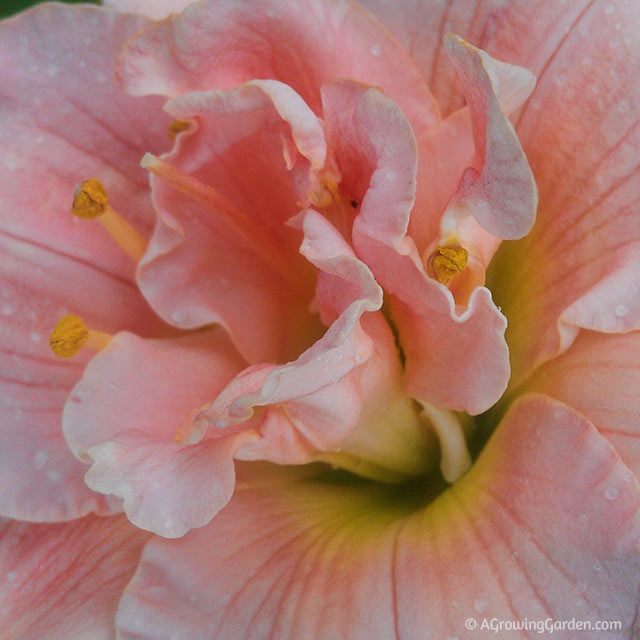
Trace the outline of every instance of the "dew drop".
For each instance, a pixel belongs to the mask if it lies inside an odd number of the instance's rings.
[[[50,470],[47,475],[47,477],[50,483],[55,484],[59,483],[61,479],[61,474],[59,471],[55,470]]]
[[[597,562],[595,562],[593,567],[595,571],[601,571],[602,567],[601,563]]]
[[[173,323],[179,324],[185,321],[186,317],[185,311],[178,309],[171,311],[170,318]]]
[[[477,599],[474,604],[474,607],[477,612],[480,613],[484,612],[487,608],[489,604],[490,603],[486,600],[482,599]]]
[[[41,470],[46,463],[49,457],[49,452],[44,449],[38,449],[34,456],[34,462],[36,470]]]
[[[588,521],[588,517],[586,513],[581,513],[579,517],[579,521],[583,524],[584,524]]]
[[[617,487],[613,486],[612,487],[608,487],[605,491],[604,496],[609,500],[614,500],[618,497],[619,493],[619,489]]]
[[[627,305],[623,304],[619,304],[615,306],[614,311],[615,315],[620,318],[625,317],[629,312],[629,308]]]
[[[370,54],[375,57],[376,57],[380,56],[382,52],[382,48],[380,44],[378,43],[371,46],[370,50]]]
[[[37,343],[41,342],[42,338],[41,334],[36,332],[31,332],[30,334],[30,338],[32,342]]]

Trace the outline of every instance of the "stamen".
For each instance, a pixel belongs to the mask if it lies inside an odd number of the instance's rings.
[[[427,260],[427,269],[430,276],[434,278],[439,282],[446,285],[455,277],[464,271],[467,265],[468,253],[463,247],[456,243],[449,245],[440,245],[431,254]]]
[[[471,457],[468,450],[463,428],[455,415],[452,411],[438,408],[430,404],[421,402],[423,413],[433,427],[440,441],[441,455],[441,462],[440,466],[443,477],[448,483],[454,483],[471,467]]]
[[[280,248],[269,237],[262,234],[259,226],[212,187],[203,183],[198,179],[163,161],[150,153],[145,153],[140,165],[167,182],[175,189],[193,200],[202,204],[214,211],[216,216],[237,234],[251,247],[253,251],[268,263],[292,288],[306,293],[303,285],[292,270],[289,261]]]
[[[171,139],[175,139],[179,133],[188,130],[190,127],[190,123],[178,120],[174,120],[169,126],[169,136]]]
[[[85,346],[95,351],[99,351],[106,347],[109,342],[112,338],[110,334],[89,328],[80,317],[73,315],[67,315],[58,321],[51,334],[49,342],[51,348],[55,355],[61,358],[69,358],[74,356]]]
[[[82,183],[75,192],[71,212],[75,216],[84,219],[96,219],[128,256],[136,262],[140,261],[146,250],[148,243],[147,239],[136,230],[109,205],[106,190],[100,181],[95,178],[91,178]]]

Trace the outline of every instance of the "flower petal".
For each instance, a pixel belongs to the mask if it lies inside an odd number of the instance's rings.
[[[49,349],[48,336],[61,316],[71,312],[82,315],[90,326],[109,332],[125,328],[146,334],[165,331],[132,284],[135,265],[96,223],[74,219],[69,212],[76,183],[94,174],[104,178],[113,204],[141,231],[149,230],[153,217],[145,173],[136,164],[144,149],[160,150],[167,145],[167,119],[157,98],[134,100],[117,89],[111,79],[115,56],[123,42],[145,22],[136,16],[121,16],[99,8],[45,5],[0,24],[0,121],[0,254],[0,415],[0,514],[34,521],[72,519],[93,510],[107,510],[106,500],[88,491],[82,479],[84,469],[70,453],[59,430],[65,397],[80,376],[89,354],[83,352],[68,362],[55,358]]]
[[[174,433],[190,411],[218,393],[222,387],[244,364],[220,328],[177,338],[158,340],[143,340],[131,334],[121,333],[114,338],[110,346],[92,360],[70,396],[64,411],[64,430],[70,447],[79,458],[92,464],[86,475],[86,482],[93,490],[123,498],[125,511],[135,525],[171,537],[181,536],[189,528],[205,524],[228,498],[227,484],[233,489],[234,476],[233,465],[220,466],[233,455],[226,455],[225,447],[233,447],[233,441],[192,447],[175,442]],[[225,496],[221,505],[217,495]]]
[[[159,153],[171,145],[167,130],[171,119],[162,111],[163,100],[156,98],[133,99],[122,92],[112,80],[115,58],[124,42],[147,22],[139,16],[123,15],[97,7],[68,7],[51,3],[24,13],[2,23],[0,36],[0,83],[3,88],[0,139],[0,186],[2,213],[0,229],[5,233],[78,257],[119,276],[131,278],[136,266],[123,255],[121,250],[96,223],[77,219],[69,214],[74,191],[80,182],[94,176],[99,178],[107,189],[111,205],[144,235],[150,231],[154,217],[148,190],[148,175],[139,165],[139,159],[146,151]]]
[[[121,592],[133,574],[143,546],[150,535],[133,528],[122,515],[104,518],[91,515],[65,524],[39,524],[5,521],[0,524],[0,572],[4,579],[0,583],[0,622],[5,638],[46,638],[50,640],[110,640],[113,636],[114,618]]]
[[[357,0],[363,6],[381,21],[410,55],[426,80],[444,116],[448,116],[464,106],[464,100],[458,89],[455,72],[441,48],[443,36],[447,33],[456,33],[483,48],[486,41],[493,33],[503,13],[510,5],[502,0],[448,0],[444,2],[427,2],[419,0]],[[526,39],[528,33],[525,28],[517,34],[520,39]],[[519,4],[513,7],[513,13],[523,12],[524,7]],[[538,13],[547,13],[538,9]]]
[[[317,289],[318,305],[323,316],[332,322],[326,334],[295,361],[281,366],[263,365],[245,370],[229,385],[212,405],[204,408],[194,419],[205,420],[215,428],[256,428],[262,437],[238,452],[237,457],[246,460],[262,459],[283,464],[299,464],[319,460],[345,465],[366,475],[412,474],[424,472],[427,466],[428,437],[411,402],[402,392],[402,372],[392,333],[379,310],[382,304],[382,292],[367,267],[354,256],[350,247],[325,218],[315,211],[307,210],[295,223],[302,226],[305,236],[301,251],[321,272]]]
[[[62,412],[68,394],[80,377],[92,354],[88,347],[71,359],[56,358],[49,347],[49,334],[59,319],[70,312],[81,314],[88,326],[110,333],[125,327],[144,333],[159,334],[165,331],[130,281],[112,275],[89,263],[81,262],[55,250],[0,234],[2,301],[0,305],[0,419],[0,514],[35,521],[62,520],[77,517],[94,510],[101,512],[108,510],[107,501],[87,490],[83,480],[84,468],[72,455],[62,435]]]
[[[564,402],[586,416],[612,444],[622,459],[636,475],[640,477],[640,367],[640,332],[617,335],[605,335],[585,331],[580,334],[567,352],[543,365],[527,383],[527,389],[542,392]]]
[[[213,88],[228,89],[255,78],[275,78],[293,87],[316,113],[320,113],[319,87],[335,78],[351,78],[381,88],[401,105],[417,132],[432,126],[439,120],[437,109],[423,79],[407,54],[379,23],[354,3],[344,1],[320,2],[316,0],[270,0],[256,4],[249,1],[217,0],[197,4],[178,17],[167,20],[142,33],[128,48],[123,57],[119,73],[128,91],[137,95],[155,94],[176,95]],[[215,60],[216,64],[202,64],[202,60]],[[348,56],[343,50],[348,42]]]
[[[637,195],[640,188],[639,154],[640,146],[640,85],[633,61],[640,57],[640,45],[636,36],[640,25],[638,3],[622,1],[571,6],[571,13],[561,16],[565,28],[559,33],[552,29],[554,49],[523,46],[520,55],[531,59],[531,68],[542,66],[536,90],[518,120],[517,129],[540,188],[539,220],[528,238],[500,249],[492,273],[491,286],[509,321],[508,337],[512,350],[515,385],[524,379],[532,369],[567,349],[581,328],[607,332],[629,331],[640,328],[640,283],[639,274],[640,224],[637,213]],[[539,41],[547,23],[538,18],[532,21],[533,34]]]
[[[476,413],[484,411],[498,399],[506,387],[509,375],[508,352],[504,338],[505,320],[493,303],[488,289],[477,288],[470,297],[466,310],[457,307],[451,294],[444,286],[427,276],[412,240],[406,234],[415,191],[416,159],[415,141],[409,125],[396,105],[377,91],[354,83],[335,83],[324,88],[327,135],[343,177],[342,187],[361,204],[353,226],[353,242],[357,253],[372,270],[378,281],[392,296],[392,310],[406,357],[406,386],[408,394],[433,405]]]
[[[535,219],[537,203],[537,192],[533,175],[513,127],[502,110],[501,97],[508,96],[503,102],[508,110],[512,99],[515,104],[522,103],[532,90],[535,82],[533,76],[523,68],[510,66],[494,60],[484,52],[470,45],[457,36],[449,35],[444,38],[444,48],[454,65],[462,83],[464,94],[469,104],[477,164],[465,171],[451,206],[457,210],[471,213],[481,226],[494,236],[511,240],[523,237],[530,231]],[[501,80],[503,84],[503,95],[499,95]]]
[[[165,320],[184,329],[221,322],[229,331],[237,347],[250,362],[287,360],[299,354],[319,332],[318,322],[307,310],[316,275],[299,253],[300,234],[284,223],[299,211],[297,185],[307,186],[311,167],[324,164],[324,139],[317,118],[291,89],[277,82],[252,82],[227,92],[207,92],[190,94],[171,100],[167,107],[174,117],[194,122],[194,131],[181,134],[176,150],[164,158],[174,173],[182,172],[180,180],[198,180],[197,188],[188,184],[183,188],[170,183],[173,178],[161,175],[151,180],[158,214],[155,232],[138,274],[139,287]]]
[[[608,444],[585,419],[561,404],[534,394],[515,403],[474,469],[426,508],[417,492],[342,481],[321,476],[299,480],[282,471],[281,482],[246,480],[223,512],[206,528],[193,532],[179,544],[155,539],[145,549],[139,568],[123,597],[116,621],[122,639],[153,640],[168,636],[237,638],[292,637],[375,639],[451,636],[471,640],[479,633],[464,626],[467,619],[512,621],[613,620],[621,622],[620,637],[629,637],[635,621],[639,581],[640,489]],[[531,637],[532,630],[508,634],[514,640]],[[594,640],[603,633],[586,631],[581,637]]]

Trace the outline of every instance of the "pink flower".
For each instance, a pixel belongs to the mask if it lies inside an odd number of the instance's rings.
[[[637,214],[640,87],[637,65],[640,12],[632,0],[575,4],[531,2],[401,2],[329,0],[204,1],[161,21],[190,3],[178,0],[109,1],[106,8],[44,6],[0,24],[2,90],[0,323],[2,435],[0,489],[3,630],[17,638],[423,638],[534,637],[543,631],[569,638],[577,621],[581,638],[628,637],[638,632],[640,415],[640,219]]]

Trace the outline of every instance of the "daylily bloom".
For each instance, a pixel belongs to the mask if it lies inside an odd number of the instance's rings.
[[[234,0],[109,0],[104,8],[46,4],[0,24],[0,162],[0,345],[1,352],[0,543],[2,627],[9,638],[452,638],[557,636],[591,638],[635,638],[640,582],[640,224],[636,199],[640,189],[640,7],[632,0],[567,3],[500,1],[267,0],[257,3]]]

